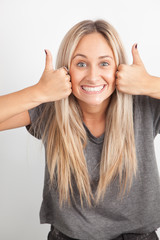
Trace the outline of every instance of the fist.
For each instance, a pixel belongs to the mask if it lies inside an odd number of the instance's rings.
[[[124,93],[135,95],[147,95],[148,91],[150,87],[150,81],[149,83],[150,76],[147,72],[141,59],[138,52],[137,48],[137,44],[134,44],[132,48],[133,63],[132,65],[122,64],[119,65],[118,70],[116,73],[116,86],[118,90]]]
[[[49,102],[61,100],[61,99],[66,98],[71,94],[72,90],[70,78],[70,76],[68,73],[67,69],[64,67],[58,68],[60,69],[54,70],[53,67],[52,56],[49,50],[45,50],[46,54],[46,59],[45,68],[43,73],[41,77],[39,82],[38,82],[36,87],[41,98],[41,102]]]

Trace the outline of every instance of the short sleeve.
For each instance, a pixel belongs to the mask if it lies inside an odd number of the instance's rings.
[[[153,123],[155,134],[155,135],[160,134],[160,99],[157,99],[149,97],[149,99],[148,97],[151,109],[153,119]]]
[[[45,119],[44,118],[42,123],[42,115],[45,108],[45,104],[42,104],[34,108],[29,110],[28,113],[29,111],[30,121],[31,119],[31,124],[27,126],[26,127],[27,131],[32,135],[37,138],[40,139],[42,138],[42,135],[44,131],[45,122],[44,124]]]

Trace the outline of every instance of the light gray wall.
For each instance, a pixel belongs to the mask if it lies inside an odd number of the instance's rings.
[[[118,31],[125,46],[130,63],[132,64],[131,47],[134,42],[138,42],[138,48],[147,70],[154,75],[160,76],[160,37],[159,30],[160,16],[159,12],[160,8],[160,0],[133,0],[112,1],[104,0],[92,1],[82,0],[78,1],[72,0],[65,1],[43,0],[0,0],[0,67],[0,95],[19,90],[25,87],[35,84],[39,79],[43,71],[45,58],[44,51],[45,48],[50,49],[53,55],[54,63],[60,42],[67,31],[77,22],[86,19],[91,19],[104,18],[114,25]],[[0,239],[5,240],[36,240],[44,240],[49,230],[49,226],[39,224],[39,210],[42,198],[43,179],[44,171],[44,151],[39,141],[30,136],[24,128],[0,132]],[[160,169],[160,135],[155,140],[155,145],[157,157],[157,161]]]

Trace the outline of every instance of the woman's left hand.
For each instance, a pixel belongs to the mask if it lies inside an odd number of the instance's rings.
[[[151,85],[152,85],[151,77],[147,72],[141,59],[139,55],[139,53],[137,49],[137,44],[134,44],[132,48],[133,64],[131,65],[124,64],[120,64],[118,67],[118,71],[116,73],[116,88],[121,92],[134,95],[149,95]]]

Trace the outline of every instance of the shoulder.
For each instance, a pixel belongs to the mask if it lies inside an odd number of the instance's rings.
[[[150,112],[154,114],[155,113],[160,114],[160,99],[150,98],[152,97],[141,95],[134,95],[133,98],[133,105],[134,109],[138,108],[142,110],[140,111],[146,111]]]
[[[46,127],[47,126],[49,126],[49,121],[53,121],[52,120],[55,114],[55,111],[54,102],[50,103],[44,103],[28,111],[30,116],[31,123],[28,127],[27,125],[27,131],[28,129],[29,133],[36,137],[36,138],[41,139],[43,134]]]
[[[133,103],[136,104],[142,105],[151,104],[151,106],[153,106],[160,105],[160,99],[153,98],[148,96],[142,95],[134,95],[133,98]]]
[[[137,96],[133,96],[133,102],[134,118],[134,122],[138,122],[138,123],[142,122],[143,123],[142,125],[147,122],[149,125],[149,123],[153,126],[155,134],[160,133],[160,99],[150,98],[152,97],[141,95],[135,95]]]

